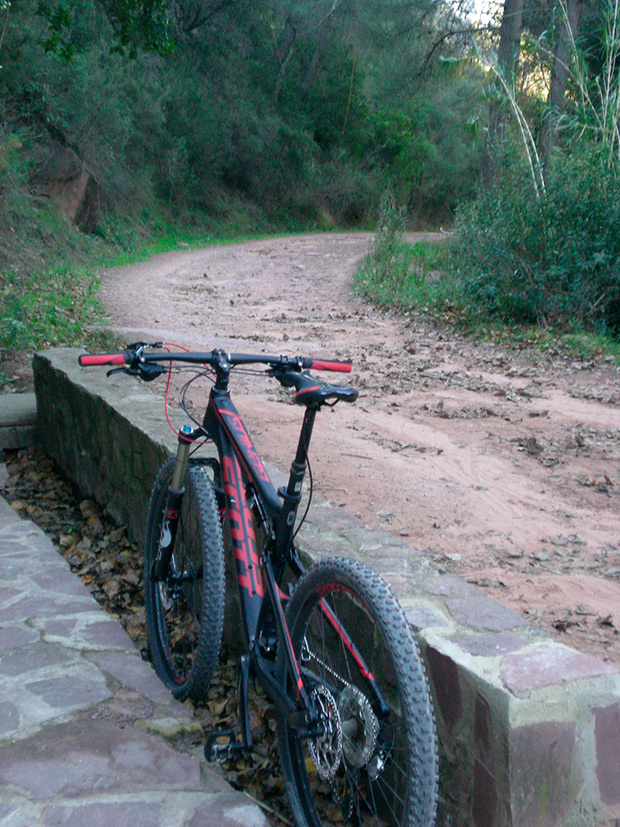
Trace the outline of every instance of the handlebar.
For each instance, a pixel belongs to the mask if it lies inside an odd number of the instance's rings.
[[[208,352],[172,352],[159,350],[165,344],[137,342],[127,346],[126,352],[111,354],[83,354],[78,357],[80,366],[112,366],[107,375],[121,371],[136,376],[145,381],[151,381],[167,371],[162,363],[178,362],[210,367],[216,375],[222,391],[228,384],[228,378],[233,367],[240,365],[262,364],[267,366],[267,373],[276,379],[284,386],[296,388],[295,402],[318,409],[323,404],[332,405],[339,401],[355,402],[359,392],[351,387],[326,384],[315,379],[305,372],[309,369],[336,372],[351,372],[352,363],[335,360],[320,360],[304,357],[271,356],[247,354],[231,354],[218,349]]]
[[[83,354],[78,357],[78,361],[81,366],[86,366],[121,365],[130,365],[133,357],[132,353],[126,352],[127,353],[109,354]]]
[[[188,352],[176,353],[151,351],[145,352],[146,345],[140,344],[134,347],[130,346],[126,352],[111,354],[81,354],[78,359],[80,366],[106,366],[125,367],[137,369],[141,365],[173,361],[210,366],[214,368],[225,363],[232,367],[240,365],[264,364],[273,369],[296,371],[311,369],[320,371],[349,372],[353,369],[351,363],[337,360],[319,360],[306,357],[295,357],[242,354],[230,354],[218,349],[208,352]]]

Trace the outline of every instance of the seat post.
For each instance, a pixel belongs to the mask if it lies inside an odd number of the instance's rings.
[[[301,429],[295,458],[292,463],[287,490],[287,496],[301,495],[301,486],[306,472],[308,452],[313,430],[317,409],[313,407],[308,407],[305,411]]]
[[[287,488],[279,488],[278,493],[283,499],[282,508],[278,519],[279,525],[277,547],[278,552],[283,556],[288,550],[292,537],[294,523],[301,498],[302,487],[307,467],[307,455],[317,409],[307,408],[305,412],[299,439],[296,455],[291,465]]]

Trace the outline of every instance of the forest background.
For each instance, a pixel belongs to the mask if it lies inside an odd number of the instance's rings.
[[[439,313],[471,323],[500,324],[616,340],[620,331],[619,10],[616,0],[509,0],[475,9],[465,0],[0,0],[0,345],[5,355],[51,344],[85,342],[99,317],[94,273],[98,265],[176,245],[275,232],[379,227],[374,247],[357,276],[358,290],[377,302]],[[450,243],[439,252],[408,247],[404,230],[440,226],[450,230]]]

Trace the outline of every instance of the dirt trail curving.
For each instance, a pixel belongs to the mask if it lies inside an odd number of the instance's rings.
[[[159,255],[147,263],[105,271],[100,292],[116,330],[130,341],[142,338],[167,340],[208,351],[216,346],[237,351],[297,354],[352,359],[360,398],[355,406],[340,406],[319,416],[313,451],[313,470],[318,494],[359,516],[365,523],[397,534],[451,572],[483,588],[494,599],[521,612],[568,644],[620,664],[620,370],[611,363],[584,364],[564,358],[512,353],[495,346],[470,341],[430,322],[376,310],[350,294],[350,280],[357,261],[367,252],[369,235],[350,234],[277,238]],[[286,469],[292,455],[301,413],[282,390],[265,379],[239,376],[235,400],[265,457]]]

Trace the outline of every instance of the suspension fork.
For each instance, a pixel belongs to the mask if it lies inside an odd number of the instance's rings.
[[[185,490],[185,479],[188,466],[190,447],[197,434],[187,425],[179,429],[177,451],[172,477],[167,493],[159,540],[157,555],[152,567],[151,578],[156,581],[165,580],[168,575],[177,532],[182,501]]]

